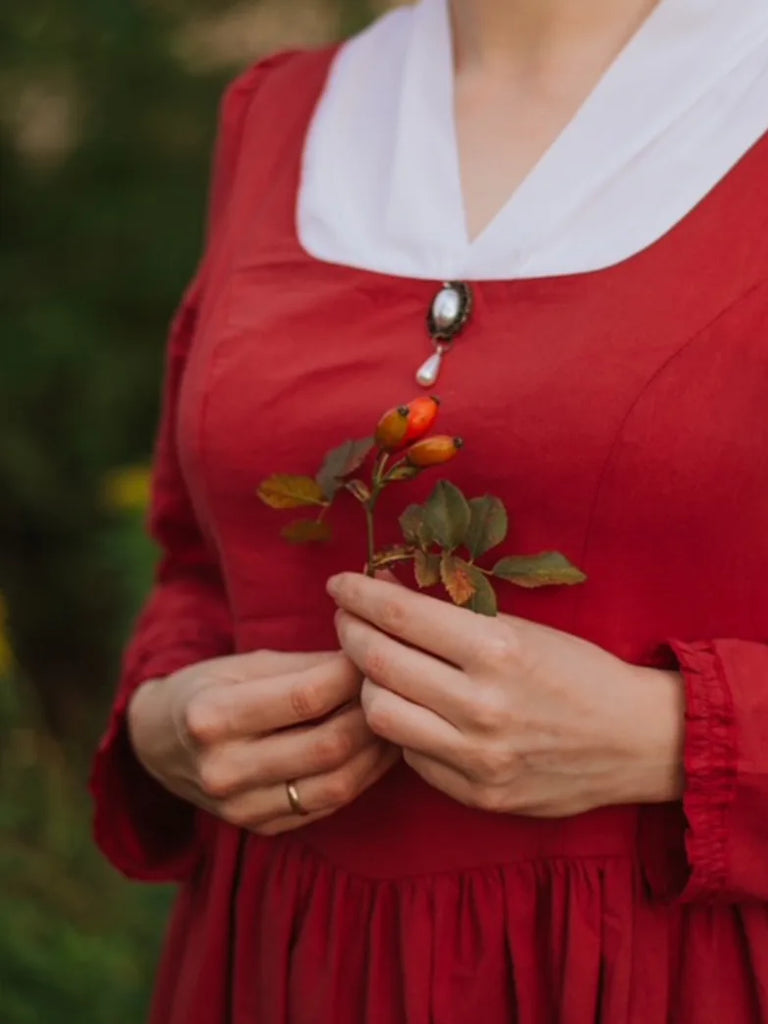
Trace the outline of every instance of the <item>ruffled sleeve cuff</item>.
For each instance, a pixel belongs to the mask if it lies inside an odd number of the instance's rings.
[[[684,751],[685,789],[681,805],[643,808],[640,841],[646,876],[656,897],[684,902],[738,902],[768,899],[768,671],[768,646],[758,642],[727,639],[689,642],[673,639],[666,641],[684,679],[686,698],[686,726]]]

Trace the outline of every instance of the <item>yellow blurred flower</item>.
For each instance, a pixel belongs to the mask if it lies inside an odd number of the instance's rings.
[[[0,596],[0,677],[6,675],[10,670],[14,661],[13,654],[7,630],[7,605],[1,593]]]
[[[106,507],[116,511],[143,511],[147,507],[150,497],[150,490],[151,472],[149,466],[137,465],[116,468],[105,477],[103,485],[103,499]]]

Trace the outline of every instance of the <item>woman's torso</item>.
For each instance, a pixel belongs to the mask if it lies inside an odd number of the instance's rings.
[[[764,414],[768,388],[768,139],[762,139],[702,203],[654,245],[616,266],[590,273],[507,281],[473,281],[474,316],[446,362],[439,386],[442,425],[467,441],[449,476],[470,495],[492,492],[504,500],[512,517],[508,549],[519,554],[560,549],[588,574],[587,584],[575,588],[501,591],[501,609],[578,634],[637,664],[672,664],[664,638],[723,635],[764,639],[768,584],[759,569],[768,554],[768,419]],[[490,1022],[720,1020],[722,993],[704,984],[716,971],[729,970],[729,1020],[748,1021],[747,958],[737,936],[755,929],[768,940],[763,911],[671,911],[646,899],[635,808],[605,808],[572,820],[546,821],[487,815],[452,802],[401,767],[339,814],[276,840],[247,836],[209,820],[211,857],[182,895],[155,1013],[158,1022],[221,1022],[230,978],[230,1015],[238,1024],[318,1021],[455,1024],[476,1017]],[[341,568],[360,568],[366,555],[362,526],[352,502],[332,510],[336,541],[318,548],[293,548],[278,537],[282,519],[258,501],[255,487],[272,472],[314,472],[327,448],[369,432],[380,410],[413,397],[415,369],[430,351],[424,318],[440,281],[396,277],[317,261],[300,248],[294,218],[303,140],[332,55],[325,53],[287,56],[264,76],[247,115],[237,173],[183,387],[179,431],[183,465],[199,518],[223,565],[239,649],[328,649],[336,646],[325,578]],[[675,808],[650,812],[655,860],[678,854],[681,825]],[[381,504],[384,523],[431,487],[426,478],[391,490]],[[203,979],[202,964],[235,948],[227,977]]]

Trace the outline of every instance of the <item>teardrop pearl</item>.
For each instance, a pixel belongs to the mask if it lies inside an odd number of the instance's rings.
[[[443,357],[441,352],[435,352],[421,365],[417,371],[416,376],[417,383],[424,387],[430,387],[434,385],[438,379]]]

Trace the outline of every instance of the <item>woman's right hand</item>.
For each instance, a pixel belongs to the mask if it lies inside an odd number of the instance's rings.
[[[382,776],[397,760],[401,752],[370,732],[359,704],[362,675],[344,654],[335,652],[296,653],[261,651],[202,661],[163,678],[142,684],[130,700],[127,726],[136,755],[148,772],[170,791],[234,825],[264,835],[275,835],[329,815],[349,803]],[[286,782],[294,781],[306,816],[291,812]]]

